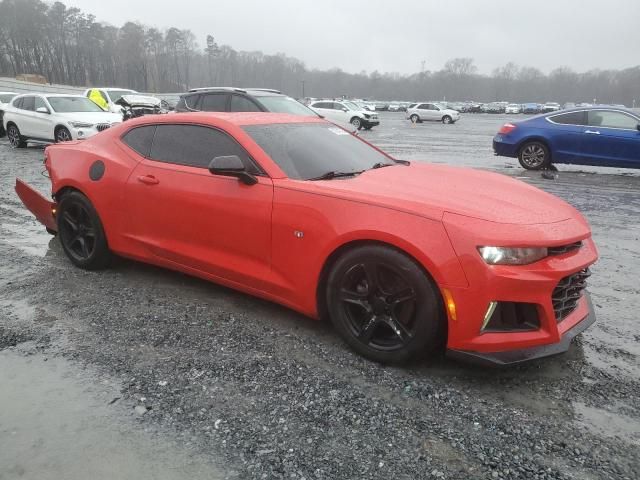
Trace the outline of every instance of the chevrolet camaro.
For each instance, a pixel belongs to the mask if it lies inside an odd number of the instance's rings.
[[[572,339],[596,320],[586,287],[589,267],[598,258],[589,226],[578,211],[554,196],[507,176],[482,171],[396,160],[357,136],[319,118],[270,113],[186,113],[138,118],[110,128],[89,139],[52,145],[46,149],[44,163],[52,184],[52,201],[17,179],[16,189],[23,202],[59,241],[72,264],[91,271],[106,267],[113,254],[176,270],[283,304],[314,319],[329,318],[345,341],[359,354],[379,362],[398,363],[443,349],[459,358],[498,364],[513,363],[566,351]]]

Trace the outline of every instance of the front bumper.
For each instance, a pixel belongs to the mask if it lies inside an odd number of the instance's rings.
[[[520,349],[496,352],[480,352],[450,349],[446,351],[446,356],[450,358],[480,365],[495,366],[499,366],[510,365],[564,353],[569,350],[572,340],[595,322],[596,318],[592,303],[589,295],[586,291],[583,295],[583,302],[587,302],[588,314],[571,328],[567,330],[561,338],[559,342],[555,343]]]
[[[568,279],[576,279],[580,273],[587,270],[598,258],[597,250],[593,242],[588,224],[580,216],[549,224],[518,224],[514,230],[514,225],[489,222],[446,213],[444,219],[445,228],[467,278],[468,286],[445,286],[455,304],[456,318],[449,317],[447,350],[482,357],[511,359],[519,356],[510,352],[526,351],[526,358],[553,354],[571,333],[579,324],[588,325],[593,314],[593,308],[583,285],[569,283],[570,292],[564,289]],[[477,252],[477,246],[493,244],[542,246],[559,248],[560,252],[528,265],[517,266],[501,265],[487,265]],[[493,303],[505,308],[513,304],[515,308],[524,308],[536,318],[524,326],[515,320],[507,325],[492,323],[493,315],[490,308]],[[563,312],[565,295],[573,296],[577,291],[581,294],[567,313]],[[573,244],[580,241],[582,246],[562,253],[561,247]],[[515,318],[525,320],[525,311]]]
[[[363,119],[362,122],[363,126],[368,127],[378,126],[380,123],[381,122],[377,119]]]

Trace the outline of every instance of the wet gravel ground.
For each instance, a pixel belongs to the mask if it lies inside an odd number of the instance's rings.
[[[24,209],[12,190],[16,175],[47,191],[48,180],[41,176],[42,149],[12,150],[0,139],[0,349],[17,352],[26,341],[34,354],[63,360],[78,372],[92,369],[94,381],[119,385],[119,394],[107,406],[142,433],[170,438],[186,454],[204,456],[220,466],[223,478],[258,479],[640,479],[640,331],[638,327],[640,255],[638,251],[640,204],[640,175],[631,171],[560,166],[557,180],[543,180],[538,173],[526,173],[513,161],[492,156],[490,139],[507,116],[467,115],[456,125],[424,124],[412,126],[399,114],[382,114],[382,126],[361,135],[401,158],[442,162],[491,169],[520,178],[567,200],[584,213],[592,225],[601,256],[589,284],[599,321],[576,341],[568,354],[507,369],[486,369],[435,358],[400,368],[384,367],[359,358],[342,343],[329,325],[315,322],[286,309],[188,276],[120,259],[110,270],[93,274],[71,267],[58,244]],[[0,449],[8,437],[0,424]],[[12,477],[0,464],[0,479]],[[0,387],[0,408],[6,400]],[[58,405],[50,403],[52,416]]]

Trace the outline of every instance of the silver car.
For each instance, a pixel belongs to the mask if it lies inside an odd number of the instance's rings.
[[[419,103],[408,109],[406,117],[408,119],[413,123],[419,123],[425,121],[437,121],[446,124],[450,124],[454,123],[460,119],[460,114],[458,111],[444,107],[435,103]]]

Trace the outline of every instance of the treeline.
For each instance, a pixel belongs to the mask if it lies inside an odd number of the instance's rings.
[[[545,74],[538,69],[509,63],[487,75],[479,74],[471,58],[452,58],[440,71],[427,71],[406,75],[378,72],[351,74],[338,69],[324,70],[308,69],[302,61],[282,54],[268,55],[258,52],[243,52],[226,45],[219,46],[211,34],[200,47],[192,31],[173,27],[164,31],[133,22],[117,27],[100,22],[93,16],[59,2],[47,3],[37,0],[0,0],[0,74],[8,76],[31,73],[45,76],[49,82],[82,86],[120,86],[147,92],[180,92],[193,87],[213,85],[247,86],[276,88],[295,96],[331,97],[344,95],[383,100],[410,100],[414,99],[537,102],[547,101],[616,103],[640,105],[640,66],[621,70],[595,70],[579,74],[563,66]]]

